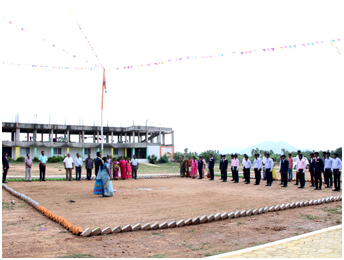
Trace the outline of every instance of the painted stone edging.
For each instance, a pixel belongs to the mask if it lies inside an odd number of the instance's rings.
[[[2,187],[9,192],[15,196],[23,200],[32,206],[38,211],[45,215],[45,216],[58,223],[64,227],[75,235],[80,235],[83,231],[81,227],[76,227],[78,226],[73,225],[65,219],[60,216],[58,216],[53,213],[42,206],[38,204],[39,203],[35,201],[25,195],[18,192],[9,187],[5,184],[3,184]]]

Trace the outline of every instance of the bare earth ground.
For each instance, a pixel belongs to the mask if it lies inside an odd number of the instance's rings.
[[[202,257],[252,246],[339,224],[342,222],[342,203],[338,202],[253,216],[173,229],[132,232],[113,235],[85,238],[78,237],[68,233],[57,233],[64,228],[42,215],[24,202],[3,190],[2,203],[3,233],[2,237],[3,257],[40,257],[81,256],[75,254],[86,254],[98,257]],[[114,197],[106,198],[92,194],[94,181],[68,182],[22,182],[8,183],[8,186],[32,198],[56,214],[67,219],[73,224],[84,228],[92,228],[141,223],[141,224],[184,219],[205,215],[234,211],[238,209],[250,209],[309,199],[314,199],[343,194],[327,188],[317,192],[307,184],[305,189],[299,189],[290,182],[288,188],[281,188],[275,180],[272,187],[265,187],[264,181],[258,186],[243,184],[241,179],[239,184],[220,182],[218,176],[215,181],[181,178],[113,181],[114,188],[118,190]],[[75,200],[75,203],[67,203],[69,199]],[[15,206],[11,204],[10,200],[16,200]]]

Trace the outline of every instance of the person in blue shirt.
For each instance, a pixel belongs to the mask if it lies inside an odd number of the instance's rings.
[[[43,181],[45,181],[46,165],[48,159],[47,158],[44,154],[44,151],[41,151],[41,156],[40,154],[39,159],[40,165],[39,163],[40,178],[40,182]]]

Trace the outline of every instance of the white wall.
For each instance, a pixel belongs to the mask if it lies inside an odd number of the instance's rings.
[[[147,146],[148,150],[148,157],[150,154],[150,156],[154,154],[156,157],[157,155],[158,160],[160,157],[160,146]]]

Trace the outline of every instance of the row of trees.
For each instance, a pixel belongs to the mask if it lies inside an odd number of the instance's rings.
[[[203,156],[207,163],[212,153],[216,163],[220,161],[220,154],[218,150],[207,150],[199,154],[196,152],[189,152],[188,148],[184,148],[184,153],[179,152],[175,152],[174,157],[175,161],[181,161],[183,155],[185,159],[189,159],[187,158],[195,156],[197,160],[198,158],[199,160],[199,156]],[[280,154],[274,153],[271,149],[270,151],[266,150],[260,150],[257,148],[251,150],[251,154],[249,155],[248,155],[251,162],[254,160],[254,154],[258,153],[261,157],[264,156],[265,152],[269,153],[271,158],[273,158],[276,162],[280,162],[280,157],[283,153],[284,154],[288,157],[289,154],[292,154],[292,158],[296,157],[297,155],[297,151],[287,151],[286,149],[282,149]],[[332,158],[334,153],[338,153],[340,159],[341,157],[342,159],[342,149],[341,147],[334,150],[327,150],[324,152],[330,152]],[[308,159],[310,158],[310,154],[316,152],[314,151],[302,151],[302,154]],[[238,156],[239,161],[241,162],[244,156],[244,154],[237,154]],[[230,160],[231,158],[231,154],[226,154],[226,158]],[[318,151],[320,155],[321,158],[322,156],[322,152],[324,151]]]

